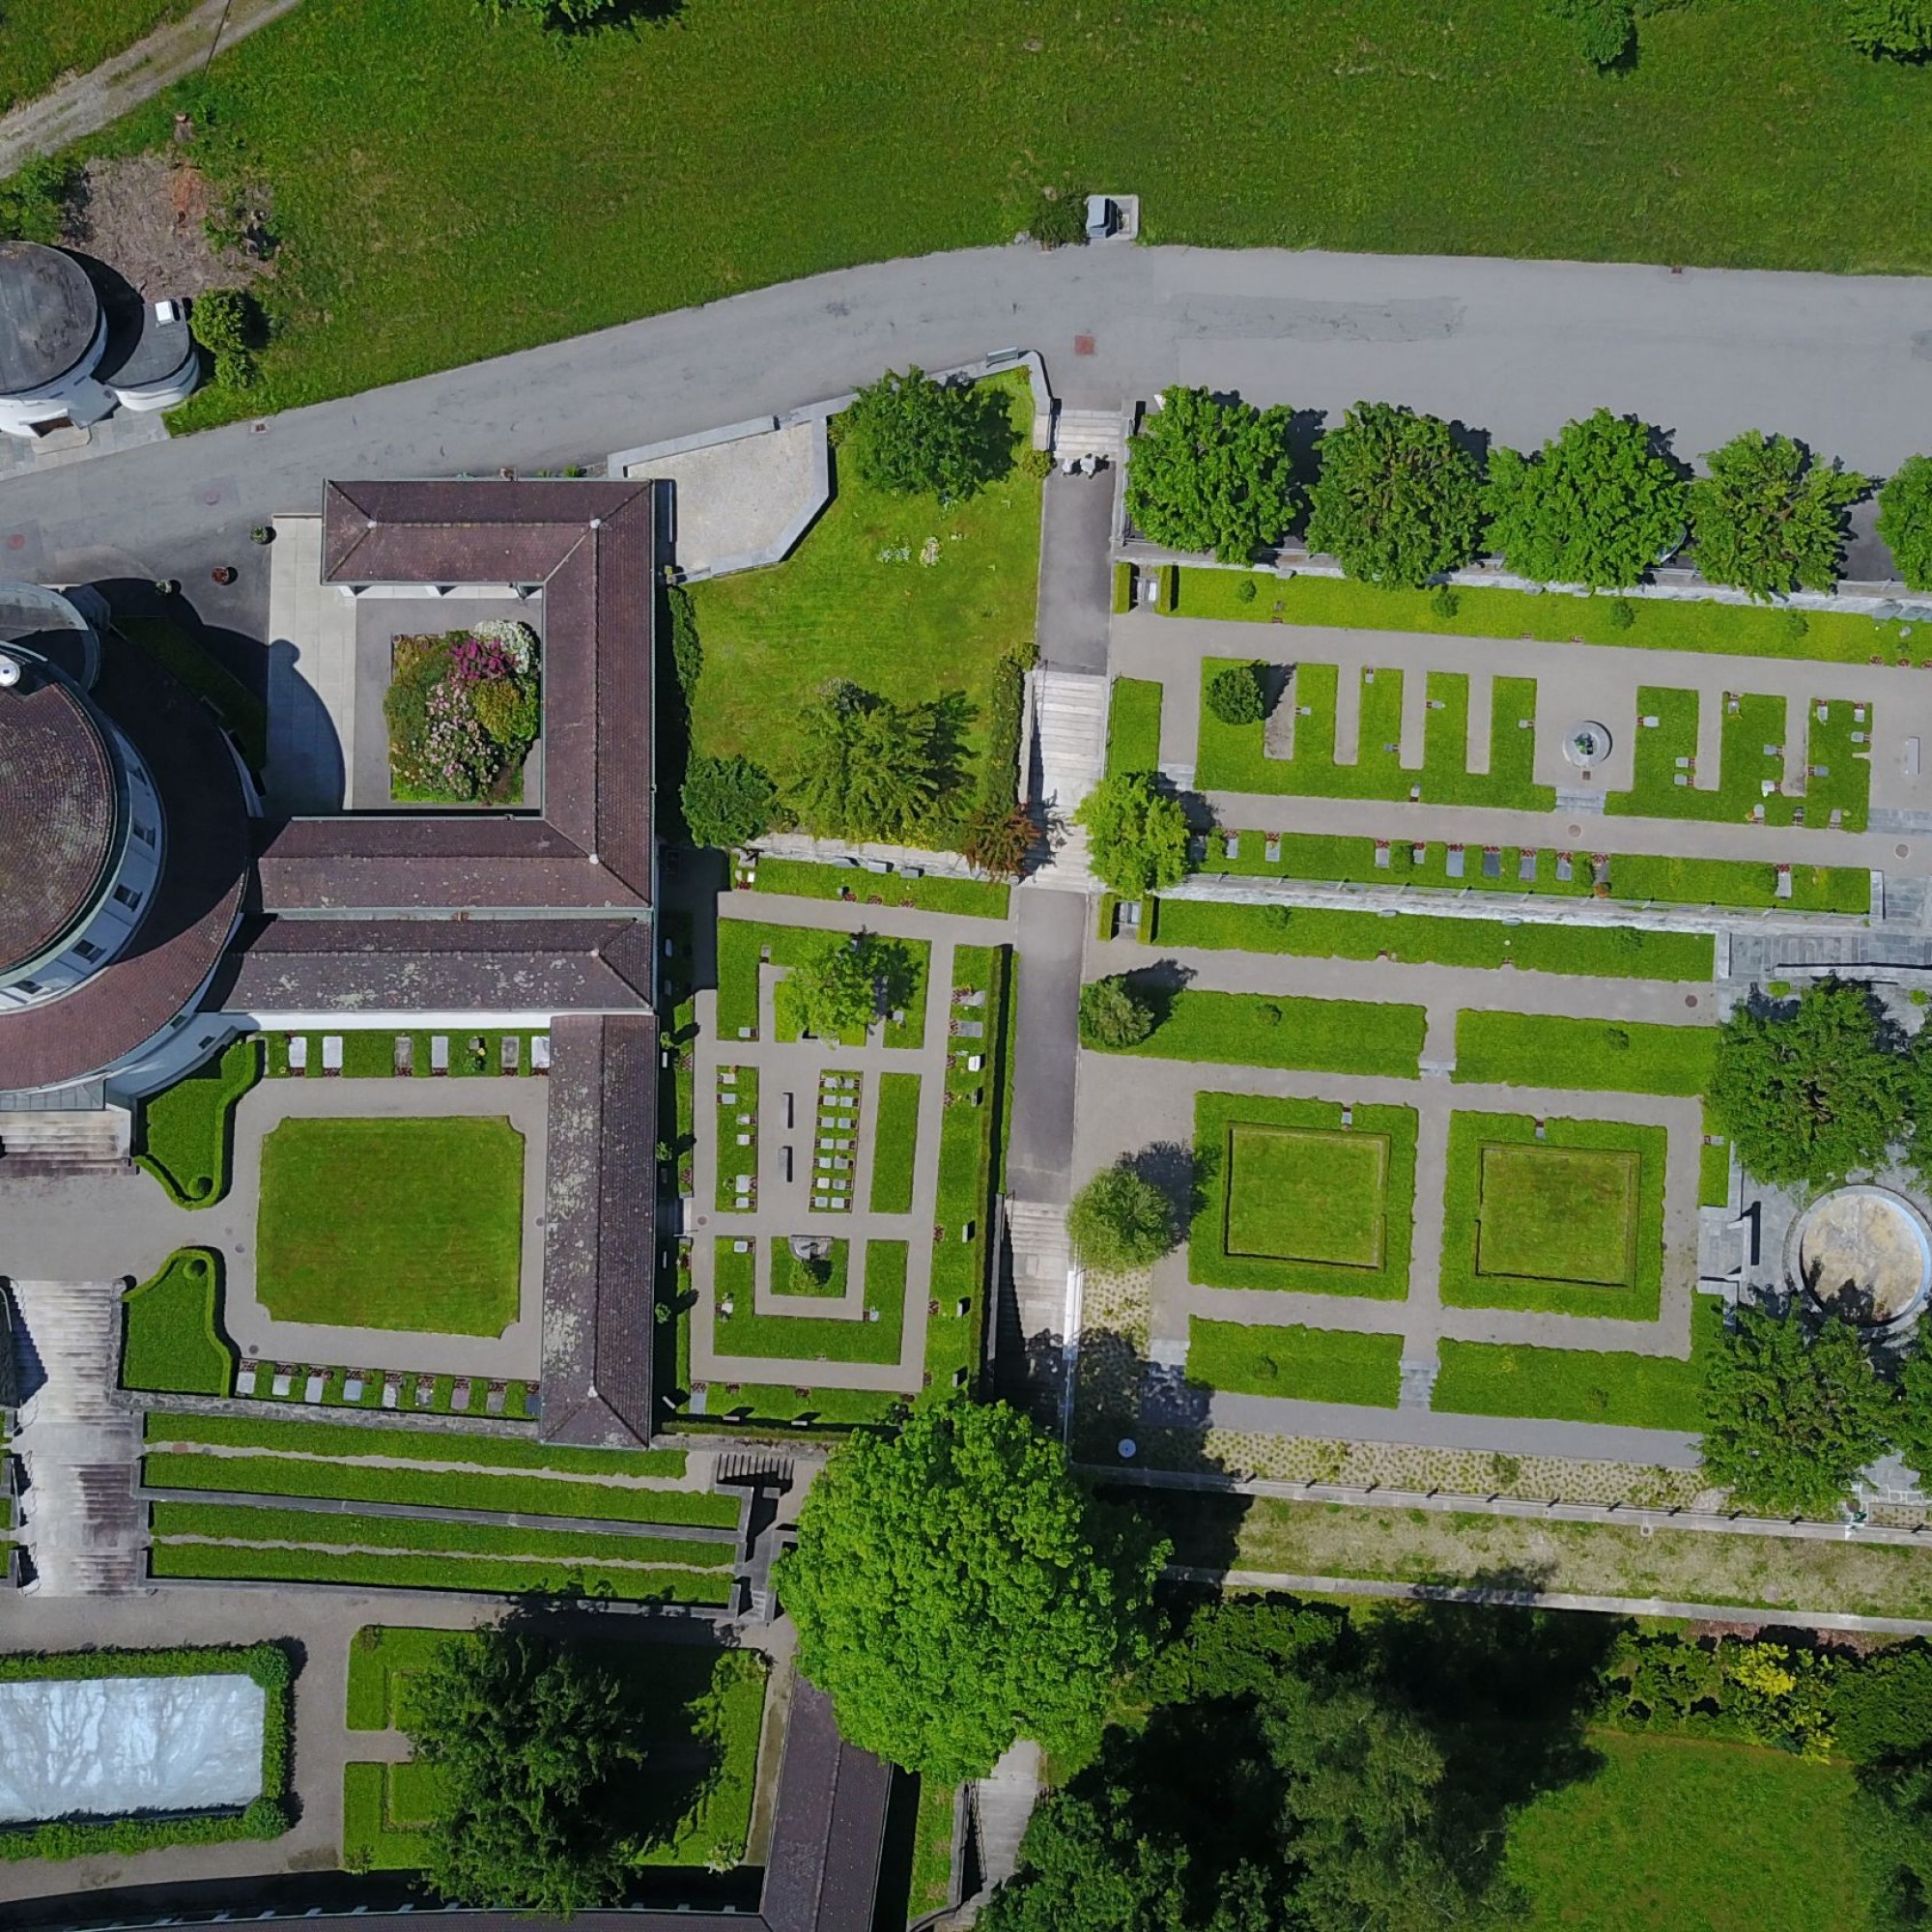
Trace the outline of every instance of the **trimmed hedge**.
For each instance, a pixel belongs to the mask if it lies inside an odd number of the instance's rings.
[[[23,1652],[0,1655],[0,1682],[72,1681],[105,1678],[245,1674],[264,1689],[265,1700],[261,1795],[240,1811],[173,1818],[123,1818],[0,1826],[0,1861],[64,1861],[90,1855],[129,1856],[165,1846],[275,1838],[287,1833],[296,1821],[289,1802],[293,1669],[288,1653],[275,1643],[245,1646],[177,1647],[148,1651],[105,1649],[70,1652]]]
[[[217,1396],[230,1395],[237,1364],[237,1352],[220,1326],[223,1262],[217,1250],[197,1247],[176,1251],[155,1277],[125,1293],[120,1384],[128,1389]]]
[[[177,1206],[192,1209],[213,1206],[228,1189],[235,1106],[263,1075],[262,1040],[253,1037],[232,1043],[215,1061],[199,1068],[175,1085],[142,1103],[139,1165],[155,1177]]]

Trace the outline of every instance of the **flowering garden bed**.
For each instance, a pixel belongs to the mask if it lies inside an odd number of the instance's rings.
[[[389,735],[391,797],[400,802],[511,805],[521,803],[523,765],[539,732],[538,639],[528,625],[513,620],[493,620],[442,635],[398,637],[393,640],[391,680],[384,701]]]

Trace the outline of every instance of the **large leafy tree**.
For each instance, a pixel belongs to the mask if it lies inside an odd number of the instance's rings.
[[[1711,1095],[1713,1109],[1748,1173],[1769,1184],[1827,1186],[1841,1182],[1854,1171],[1876,1169],[1908,1129],[1915,1066],[1889,1044],[1882,1013],[1864,986],[1830,980],[1810,985],[1795,1006],[1740,1006],[1721,1028]]]
[[[1015,1408],[951,1399],[922,1401],[897,1435],[860,1434],[837,1451],[801,1509],[797,1548],[780,1562],[779,1588],[798,1629],[798,1666],[831,1695],[845,1736],[902,1766],[949,1782],[984,1775],[1016,1736],[1031,1737],[1055,1753],[1085,1750],[1097,1733],[1116,1671],[1145,1655],[1151,1591],[1167,1552],[1093,1501],[1073,1474],[1063,1449]]]
[[[1321,442],[1321,469],[1312,492],[1307,536],[1310,549],[1335,554],[1350,577],[1402,587],[1418,587],[1435,574],[1462,568],[1476,554],[1483,525],[1483,479],[1474,459],[1456,443],[1445,420],[1389,404],[1359,402]]]
[[[965,498],[1011,469],[1015,438],[1003,394],[961,382],[939,383],[913,365],[902,376],[892,371],[857,393],[841,419],[843,441],[865,482],[896,495],[933,495],[945,498]]]
[[[1707,1472],[1743,1503],[1777,1513],[1827,1514],[1837,1507],[1860,1469],[1883,1453],[1889,1441],[1891,1398],[1876,1377],[1858,1332],[1833,1316],[1813,1330],[1794,1314],[1780,1317],[1756,1308],[1740,1307],[1735,1323],[1707,1369],[1703,1455]]]
[[[1153,773],[1130,772],[1106,777],[1089,795],[1075,813],[1075,821],[1088,830],[1090,865],[1106,888],[1124,896],[1139,897],[1176,884],[1187,872],[1188,831],[1184,812],[1178,799],[1162,791]]]
[[[776,989],[775,1005],[787,1025],[826,1039],[866,1028],[882,1010],[904,1002],[910,995],[913,981],[912,963],[904,946],[864,933],[828,940],[800,963],[789,968]]]
[[[942,704],[897,705],[846,681],[833,685],[801,719],[799,749],[787,780],[786,801],[797,819],[821,835],[863,840],[913,842],[929,830],[946,795],[958,781],[954,736]]]
[[[1871,490],[1868,477],[1813,462],[1804,448],[1788,437],[1749,430],[1705,457],[1709,473],[1691,483],[1690,503],[1697,564],[1708,581],[1743,588],[1755,599],[1767,599],[1798,587],[1829,592],[1841,577],[1847,510]]]
[[[1488,540],[1514,571],[1540,582],[1580,584],[1592,590],[1631,586],[1684,539],[1687,515],[1687,488],[1659,447],[1659,433],[1637,419],[1600,410],[1589,417],[1573,421],[1532,457],[1500,446],[1491,453],[1486,501],[1491,519]]]
[[[1901,1367],[1896,1381],[1896,1407],[1891,1426],[1892,1440],[1906,1462],[1924,1478],[1932,1480],[1932,1318],[1920,1316],[1914,1349]]]
[[[771,829],[778,817],[779,795],[768,774],[753,761],[736,754],[728,757],[694,756],[688,768],[679,798],[692,842],[720,849],[750,843]]]
[[[448,1901],[564,1916],[620,1902],[638,1847],[630,1804],[642,1756],[617,1681],[576,1650],[528,1633],[498,1629],[472,1634],[442,1649],[412,1686],[404,1721],[418,1758],[435,1769],[440,1792],[436,1822],[428,1833],[425,1878]]]
[[[1164,406],[1150,412],[1130,445],[1126,492],[1127,512],[1137,528],[1151,541],[1184,551],[1210,552],[1222,561],[1244,563],[1287,535],[1297,506],[1288,437],[1292,412],[1282,406],[1261,411],[1241,402],[1219,402],[1206,389],[1175,386],[1165,392]]]
[[[1869,55],[1917,60],[1932,55],[1932,0],[1838,0],[1843,30],[1853,46]]]
[[[1078,1024],[1081,1041],[1092,1048],[1118,1050],[1130,1047],[1147,1038],[1154,1027],[1155,1015],[1151,1003],[1134,989],[1124,975],[1113,975],[1083,985],[1079,1002]]]
[[[1890,549],[1899,577],[1915,591],[1932,590],[1932,456],[1916,455],[1908,459],[1880,490],[1876,531]]]
[[[1124,1162],[1095,1174],[1074,1196],[1068,1209],[1067,1226],[1074,1249],[1084,1266],[1102,1273],[1115,1273],[1149,1266],[1171,1249],[1176,1242],[1175,1209],[1166,1193]]]

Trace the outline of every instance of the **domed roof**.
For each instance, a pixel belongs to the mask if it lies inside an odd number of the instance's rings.
[[[26,395],[57,382],[81,363],[94,340],[99,321],[99,301],[90,278],[77,260],[58,249],[25,242],[0,242],[0,394]]]
[[[46,953],[91,913],[112,858],[123,816],[116,764],[102,731],[82,697],[60,678],[30,666],[20,683],[0,690],[0,979]]]

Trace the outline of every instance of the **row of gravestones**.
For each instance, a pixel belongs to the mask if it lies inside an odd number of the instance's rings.
[[[323,1406],[333,1372],[304,1364],[261,1365],[244,1364],[236,1377],[235,1394],[247,1398],[258,1394]],[[379,1405],[383,1409],[432,1411],[438,1377],[431,1375],[410,1376],[391,1372],[382,1376]],[[368,1389],[379,1378],[375,1372],[348,1371],[335,1406],[361,1406]],[[455,1380],[447,1412],[459,1415],[474,1413],[472,1406],[479,1381],[464,1376]],[[506,1414],[510,1382],[492,1378],[484,1386],[483,1413],[497,1417]],[[528,1418],[538,1414],[538,1387],[534,1383],[525,1385],[524,1412]],[[298,1379],[302,1388],[298,1399],[295,1394]]]

